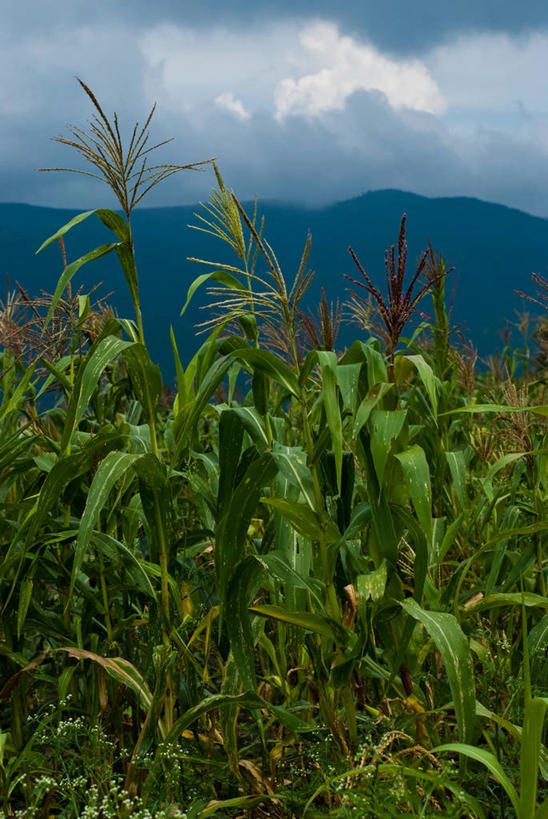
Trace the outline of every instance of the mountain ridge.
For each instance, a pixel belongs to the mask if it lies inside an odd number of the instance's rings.
[[[330,298],[345,298],[348,283],[341,274],[346,273],[359,280],[360,275],[346,250],[350,244],[368,273],[384,290],[384,249],[396,242],[402,213],[407,212],[408,275],[414,272],[414,263],[430,239],[435,250],[443,255],[447,265],[456,266],[452,279],[459,275],[453,320],[463,326],[483,354],[493,351],[499,344],[497,333],[516,311],[527,307],[514,291],[531,291],[530,274],[547,270],[548,220],[507,206],[468,197],[430,197],[395,189],[368,191],[359,196],[317,208],[276,201],[259,201],[259,213],[265,216],[264,234],[276,252],[289,281],[297,268],[308,231],[312,233],[311,267],[316,273],[307,304],[316,304],[322,286]],[[233,264],[232,250],[204,234],[187,228],[188,223],[197,223],[194,214],[201,206],[197,204],[135,209],[132,220],[141,285],[145,329],[153,356],[167,372],[172,373],[168,325],[173,324],[185,361],[197,345],[192,325],[204,316],[197,309],[208,301],[205,290],[197,292],[183,320],[178,317],[190,284],[204,269],[185,260],[189,256]],[[51,208],[23,203],[0,203],[0,273],[20,282],[33,295],[42,289],[52,292],[61,272],[60,250],[52,245],[36,257],[35,253],[40,244],[79,211],[71,208]],[[87,288],[101,280],[106,283],[101,292],[115,290],[114,302],[121,316],[132,316],[132,308],[123,277],[111,256],[82,268],[73,281],[76,287],[83,283]],[[70,261],[108,240],[109,232],[92,216],[64,236]],[[343,344],[359,330],[356,326],[343,333]],[[427,297],[423,309],[431,313]]]

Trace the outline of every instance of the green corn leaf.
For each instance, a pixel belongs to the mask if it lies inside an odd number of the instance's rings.
[[[71,356],[64,356],[54,364],[46,358],[42,357],[39,362],[48,370],[50,374],[43,383],[37,395],[39,397],[44,394],[51,385],[57,381],[63,387],[66,396],[70,396],[72,391],[72,385],[69,379],[65,374],[66,370],[70,367]]]
[[[260,452],[263,452],[265,448],[269,446],[269,441],[265,429],[263,420],[257,411],[252,407],[236,407],[232,410],[239,418],[244,428],[255,444]]]
[[[377,384],[388,382],[388,377],[386,365],[384,357],[380,351],[376,349],[371,343],[355,342],[363,357],[367,364],[367,370],[368,388],[370,389]],[[350,353],[354,343],[348,352]]]
[[[365,503],[359,503],[354,508],[348,525],[340,539],[333,548],[337,549],[360,534],[371,521],[372,517],[371,506]]]
[[[34,586],[32,577],[26,577],[19,583],[19,598],[17,616],[17,637],[20,638],[27,613],[32,596]]]
[[[107,209],[97,209],[95,213],[104,225],[114,233],[121,242],[129,242],[131,238],[128,224],[122,216],[113,210]]]
[[[225,694],[218,694],[207,697],[197,705],[187,710],[174,724],[166,738],[167,743],[174,742],[181,734],[186,729],[201,717],[212,710],[236,707],[245,708],[250,710],[265,709],[273,715],[283,726],[296,733],[305,733],[315,730],[315,726],[300,719],[286,709],[280,706],[274,706],[252,691],[237,695]]]
[[[240,417],[235,411],[228,409],[221,413],[219,424],[219,473],[218,496],[218,519],[220,520],[226,512],[234,491],[236,479],[236,468],[240,460],[244,430]]]
[[[139,342],[140,340],[138,326],[134,320],[126,319],[117,319],[119,325],[121,329],[125,332],[128,339],[133,342]]]
[[[420,622],[433,640],[443,659],[453,698],[461,743],[472,739],[474,733],[476,705],[475,692],[475,683],[472,659],[469,644],[455,617],[451,614],[424,610],[415,600],[408,598],[399,604],[412,617]]]
[[[0,406],[0,421],[18,406],[19,402],[25,397],[30,383],[35,371],[37,362],[35,362],[26,369],[15,390],[9,395],[7,391],[3,391],[2,398],[2,402]]]
[[[429,364],[425,361],[422,355],[407,355],[404,358],[415,366],[418,374],[426,390],[430,403],[434,418],[436,418],[438,410],[438,383],[433,371]]]
[[[36,252],[36,254],[40,253],[43,249],[66,234],[71,228],[85,220],[96,212],[95,210],[89,210],[91,211],[83,212],[74,217],[54,234],[43,242]]]
[[[287,480],[291,485],[298,488],[304,501],[311,509],[315,508],[314,490],[312,474],[306,462],[306,455],[304,451],[301,447],[288,447],[275,443],[272,453],[278,467],[279,471]]]
[[[153,453],[147,453],[134,462],[134,467],[139,479],[139,491],[148,528],[148,532],[152,555],[154,560],[166,566],[170,556],[172,520],[172,499],[165,466]],[[164,594],[167,595],[167,588],[164,587]]]
[[[263,372],[255,371],[252,378],[252,387],[253,401],[255,408],[260,415],[264,417],[268,411],[270,384],[269,378]]]
[[[537,454],[539,453],[513,452],[505,455],[498,459],[489,469],[484,480],[490,482],[496,474],[507,466],[514,463],[518,460],[522,458],[527,454]]]
[[[428,570],[430,555],[432,550],[431,545],[427,540],[426,534],[422,526],[410,512],[406,508],[396,506],[393,510],[393,515],[397,525],[400,524],[399,529],[408,532],[408,536],[415,552],[415,557],[413,563],[413,598],[421,604],[424,591]]]
[[[461,510],[467,509],[469,503],[466,490],[467,478],[466,464],[463,451],[456,451],[454,452],[446,452],[445,455],[451,475],[453,489]]]
[[[488,609],[492,609],[507,606],[521,606],[522,604],[528,607],[536,607],[548,610],[548,598],[532,592],[525,592],[505,593],[501,592],[487,595],[477,602],[466,609],[467,614]]]
[[[188,412],[179,414],[174,428],[177,444],[173,463],[177,463],[193,432],[202,414],[205,407],[218,385],[224,378],[232,363],[229,357],[223,357],[213,362],[200,384],[191,407]]]
[[[337,384],[337,358],[335,352],[319,351],[318,356],[318,361],[320,365],[322,378],[322,398],[328,426],[330,432],[331,442],[335,458],[335,467],[338,495],[341,491],[343,447],[342,422],[340,411]]]
[[[74,431],[83,416],[103,370],[113,359],[128,348],[133,343],[119,339],[114,336],[110,335],[101,340],[91,348],[88,354],[80,366],[75,381],[70,401],[67,409],[61,445],[62,451],[66,451],[70,443]]]
[[[209,280],[216,282],[225,286],[231,290],[246,290],[245,286],[231,274],[224,270],[216,270],[216,271],[198,276],[191,284],[188,289],[185,302],[181,310],[180,315],[182,316],[186,310],[196,290],[204,283]]]
[[[496,412],[497,414],[508,413],[531,412],[545,417],[548,416],[548,405],[536,405],[524,407],[522,406],[513,407],[505,405],[491,404],[477,404],[455,409],[443,413],[440,415],[448,415],[462,413],[479,413]]]
[[[187,400],[185,380],[185,374],[179,354],[173,329],[173,328],[170,324],[170,335],[176,371],[177,391],[177,401],[178,407],[186,404]]]
[[[123,357],[127,365],[135,396],[144,408],[145,421],[149,423],[155,418],[157,406],[162,391],[162,375],[159,367],[151,361],[146,347],[141,342],[125,348],[123,352]]]
[[[103,532],[93,532],[92,537],[92,544],[103,552],[103,553],[113,564],[116,558],[121,558],[124,562],[124,567],[127,574],[133,584],[140,589],[150,597],[156,599],[156,592],[154,587],[151,582],[149,573],[147,569],[145,561],[140,560],[123,542]]]
[[[290,565],[284,552],[271,552],[260,556],[261,562],[268,571],[268,575],[274,578],[285,585],[285,592],[287,595],[288,587],[292,587],[306,590],[311,596],[317,609],[323,612],[323,604],[320,596],[325,584],[320,579],[312,577],[304,577]]]
[[[352,432],[353,439],[357,437],[359,433],[368,420],[372,411],[382,399],[394,386],[392,383],[380,383],[371,388],[360,404],[355,414]]]
[[[104,433],[91,439],[82,450],[69,456],[62,457],[57,460],[44,478],[34,512],[30,517],[30,523],[27,540],[29,545],[36,536],[49,513],[55,514],[64,490],[67,485],[89,471],[93,463],[106,457],[110,451],[120,446],[122,439],[118,432]]]
[[[103,657],[93,652],[70,646],[55,648],[52,652],[64,652],[73,658],[79,660],[88,659],[104,668],[108,674],[121,684],[130,688],[137,696],[140,704],[144,711],[148,712],[152,704],[152,694],[146,682],[138,670],[128,661],[121,657]],[[160,723],[162,737],[164,734],[163,727]]]
[[[334,640],[346,639],[346,635],[343,628],[334,621],[326,617],[308,612],[295,612],[289,611],[283,607],[274,605],[262,605],[250,607],[250,611],[261,616],[270,618],[296,626],[303,628]]]
[[[327,519],[321,521],[316,514],[308,505],[287,500],[280,498],[262,498],[262,501],[275,509],[290,522],[298,533],[311,540],[320,541],[325,537],[327,543],[334,543],[338,541],[340,537],[340,533],[337,527],[331,520]]]
[[[534,815],[534,819],[548,819],[548,799],[547,797],[537,810]]]
[[[379,484],[382,487],[386,463],[390,452],[391,446],[402,430],[406,416],[406,410],[373,410],[370,419],[370,446],[376,473]]]
[[[360,599],[360,605],[369,599],[374,602],[381,599],[385,590],[387,579],[387,563],[384,559],[378,568],[366,574],[358,575],[357,580],[357,588]]]
[[[526,694],[525,701],[524,717],[521,740],[520,765],[520,819],[533,819],[536,807],[536,800],[538,784],[538,776],[544,724],[548,703],[548,699],[537,697],[530,698]]]
[[[265,453],[252,463],[246,471],[241,481],[235,489],[226,511],[215,532],[215,564],[217,587],[221,609],[221,617],[225,614],[228,586],[231,575],[244,552],[249,524],[261,497],[263,489],[272,481],[277,471],[277,467],[270,453]]]
[[[358,450],[362,467],[365,471],[372,525],[375,537],[370,540],[370,551],[377,568],[380,564],[382,559],[386,558],[393,566],[398,558],[399,536],[396,529],[392,512],[383,489],[379,483],[373,460],[371,449],[371,442],[363,428],[358,439]]]
[[[226,613],[225,624],[235,665],[245,691],[256,691],[255,658],[255,643],[248,606],[256,592],[258,583],[266,567],[256,556],[250,556],[237,564],[231,575],[226,592]]]
[[[532,628],[529,634],[529,648],[531,664],[531,678],[548,690],[548,614],[545,614],[541,620]]]
[[[108,454],[99,466],[90,487],[85,508],[82,517],[77,538],[70,583],[69,597],[71,595],[89,543],[98,518],[114,485],[136,461],[139,455],[113,451]]]
[[[513,806],[516,811],[516,815],[521,818],[519,802],[519,798],[515,788],[506,775],[501,765],[495,756],[484,749],[461,743],[450,743],[433,748],[432,753],[450,752],[459,753],[484,765],[504,789]]]
[[[241,808],[246,809],[246,812],[262,803],[272,801],[283,802],[284,797],[276,794],[269,794],[263,793],[259,795],[250,795],[237,797],[221,800],[213,800],[207,804],[207,806],[201,810],[199,815],[200,819],[206,819],[220,811],[224,817],[227,809]]]
[[[127,240],[118,244],[115,248],[117,257],[125,277],[131,296],[133,303],[137,310],[139,302],[139,291],[138,278],[133,247],[131,241]]]
[[[82,266],[97,259],[107,255],[118,247],[118,243],[110,243],[98,247],[84,255],[67,266],[58,281],[45,319],[44,326],[47,327],[51,319],[63,292],[67,285]]]
[[[249,366],[254,371],[260,372],[276,381],[287,390],[294,395],[298,395],[299,389],[298,380],[294,373],[281,361],[274,355],[268,351],[256,349],[251,347],[239,347],[228,355]]]
[[[336,362],[336,371],[337,383],[343,399],[344,410],[353,413],[355,409],[358,398],[359,378],[362,367],[361,363],[345,365]]]
[[[421,447],[416,444],[406,451],[395,455],[402,467],[407,488],[418,519],[426,535],[428,542],[431,543],[432,537],[432,498],[430,476],[430,472],[424,451]]]

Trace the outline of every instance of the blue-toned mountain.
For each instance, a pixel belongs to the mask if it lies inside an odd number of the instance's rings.
[[[470,198],[429,198],[396,190],[382,190],[316,210],[285,203],[267,202],[260,208],[265,217],[264,235],[273,247],[289,280],[297,268],[308,230],[313,234],[310,265],[317,275],[307,297],[309,307],[317,301],[322,285],[330,298],[344,298],[349,284],[343,277],[344,273],[360,278],[346,249],[350,243],[372,279],[384,288],[384,249],[396,240],[402,213],[407,213],[408,263],[409,273],[429,240],[454,270],[447,290],[458,277],[452,322],[459,323],[483,353],[491,352],[501,343],[497,334],[524,304],[513,290],[531,290],[530,275],[533,271],[545,273],[548,263],[548,221],[510,208]],[[134,212],[133,223],[146,333],[152,355],[170,376],[172,369],[168,326],[173,325],[184,362],[197,346],[194,324],[205,317],[198,307],[207,303],[206,293],[199,290],[183,318],[178,317],[190,283],[203,269],[187,261],[188,255],[233,264],[230,248],[201,232],[190,230],[187,225],[196,223],[197,205],[166,208],[140,209]],[[52,292],[62,269],[59,247],[52,245],[36,257],[35,252],[40,243],[76,214],[70,211],[7,203],[0,205],[0,273],[20,282],[33,295],[42,289]],[[106,257],[81,269],[73,282],[88,287],[102,280],[101,294],[114,290],[113,301],[120,315],[132,316],[131,306],[124,282],[114,257]],[[94,216],[67,233],[66,246],[71,261],[97,245],[109,241],[108,232]],[[424,300],[424,310],[430,311],[429,299]],[[351,339],[348,330],[342,341]]]

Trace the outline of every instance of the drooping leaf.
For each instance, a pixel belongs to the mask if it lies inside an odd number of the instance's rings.
[[[355,414],[352,432],[353,438],[356,438],[363,427],[367,422],[372,411],[387,393],[393,388],[393,384],[389,383],[380,383],[371,388],[360,404]]]
[[[251,368],[268,376],[277,382],[291,393],[297,396],[299,389],[298,380],[294,373],[281,361],[273,354],[266,350],[261,350],[251,347],[238,347],[229,355]]]
[[[476,704],[474,672],[469,643],[455,617],[449,613],[426,611],[411,597],[399,603],[407,613],[423,625],[439,650],[443,660],[452,694],[461,742],[470,741],[474,736]]]
[[[370,446],[379,485],[382,486],[386,464],[392,444],[402,430],[406,416],[406,410],[373,410],[370,419]]]
[[[288,501],[282,498],[262,498],[263,502],[273,507],[277,510],[291,523],[298,533],[311,540],[321,541],[324,537],[327,543],[334,543],[338,541],[340,537],[340,533],[334,522],[327,518],[320,520],[316,514],[308,505],[292,501]]]
[[[45,321],[46,328],[51,320],[51,319],[64,290],[68,284],[81,267],[86,264],[107,255],[118,247],[118,243],[111,243],[102,245],[89,252],[73,262],[67,265],[59,279],[52,297]]]
[[[62,451],[66,451],[70,443],[73,433],[84,414],[92,395],[98,384],[101,374],[106,366],[117,356],[131,346],[132,342],[128,342],[111,335],[108,335],[91,348],[87,356],[81,364],[76,377],[73,390],[66,414],[65,423],[61,444]]]
[[[450,752],[459,753],[484,765],[495,779],[504,789],[516,811],[516,815],[520,817],[519,808],[519,798],[515,788],[505,773],[500,763],[492,753],[481,748],[467,744],[459,743],[451,743],[438,746],[432,749],[432,753]]]
[[[306,455],[304,451],[301,447],[289,447],[275,443],[272,453],[281,474],[285,476],[290,484],[298,488],[304,501],[311,509],[315,509],[314,491],[313,480],[311,472],[306,462]]]
[[[418,374],[426,390],[430,403],[434,418],[436,418],[438,410],[438,383],[433,371],[422,355],[408,355],[403,357],[415,366]]]
[[[523,592],[507,593],[501,592],[491,594],[486,596],[467,608],[467,613],[474,612],[506,606],[517,606],[536,607],[548,610],[548,598],[532,592]]]
[[[134,454],[115,451],[108,454],[102,462],[96,472],[90,487],[85,508],[81,519],[72,567],[69,597],[72,592],[88,546],[99,515],[104,506],[109,495],[116,482],[120,479],[135,462],[139,456]]]
[[[281,606],[271,605],[263,605],[250,607],[251,611],[264,617],[267,617],[312,631],[335,640],[343,638],[346,638],[344,631],[337,623],[329,618],[309,612],[292,612]]]
[[[173,742],[180,736],[182,732],[195,722],[199,718],[212,710],[230,708],[234,706],[246,708],[250,710],[265,709],[272,714],[283,725],[296,733],[304,733],[314,730],[315,726],[300,719],[285,708],[273,705],[251,691],[236,695],[222,694],[213,695],[204,699],[197,705],[189,709],[176,721],[166,737],[166,742]]]
[[[418,519],[430,543],[432,539],[432,497],[430,477],[430,471],[424,451],[420,446],[415,444],[407,450],[395,455],[402,467],[406,484]]]
[[[246,287],[234,276],[224,270],[217,270],[210,273],[200,275],[192,282],[188,289],[185,302],[181,310],[180,315],[182,316],[186,310],[196,290],[204,283],[209,280],[222,284],[231,290],[242,290]]]

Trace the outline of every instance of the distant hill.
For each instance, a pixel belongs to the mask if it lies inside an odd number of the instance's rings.
[[[458,275],[453,321],[461,324],[483,354],[494,350],[499,344],[498,334],[507,319],[514,320],[514,311],[526,306],[513,290],[531,290],[530,273],[545,273],[548,266],[548,221],[511,208],[470,198],[429,198],[396,190],[382,190],[319,209],[269,202],[260,207],[265,217],[265,233],[289,280],[298,265],[308,229],[312,235],[311,267],[317,275],[308,295],[308,305],[316,303],[322,285],[330,298],[345,298],[348,282],[342,278],[344,273],[360,278],[346,249],[350,243],[373,280],[384,286],[384,249],[396,241],[401,215],[407,213],[409,251],[408,272],[412,272],[417,259],[430,238],[434,249],[442,253],[448,265],[456,267],[447,290]],[[203,269],[186,261],[187,255],[233,263],[229,247],[199,232],[187,229],[198,206],[138,209],[133,216],[134,231],[147,339],[153,356],[171,377],[172,367],[169,339],[169,324],[174,327],[184,362],[197,346],[193,324],[205,316],[197,307],[206,302],[205,292],[197,292],[193,305],[181,319],[179,315],[189,284]],[[76,214],[72,211],[5,203],[0,205],[0,274],[20,283],[32,293],[53,290],[61,271],[60,250],[55,244],[36,257],[35,252],[40,243]],[[100,292],[115,291],[113,299],[120,315],[133,315],[126,287],[114,257],[106,257],[82,269],[74,279],[75,285],[105,282]],[[69,261],[109,240],[107,231],[94,216],[65,236]],[[430,312],[429,298],[425,299],[424,310]]]

